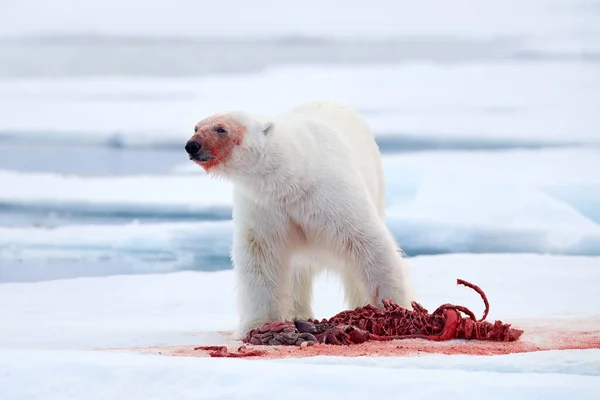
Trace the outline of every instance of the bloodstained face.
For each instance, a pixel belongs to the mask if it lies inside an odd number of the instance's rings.
[[[240,145],[246,132],[245,126],[230,116],[224,115],[215,115],[202,120],[196,124],[194,134],[186,144],[185,148],[191,160],[206,170],[207,172],[213,168],[227,161],[231,155],[235,147]]]

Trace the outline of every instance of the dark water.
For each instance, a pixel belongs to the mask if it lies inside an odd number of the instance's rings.
[[[13,145],[0,143],[0,169],[13,170],[27,172],[38,172],[62,174],[74,174],[86,176],[97,175],[118,176],[144,174],[162,174],[172,172],[173,167],[189,161],[181,145],[181,150],[164,150],[124,148],[114,148],[102,146],[81,146],[51,145],[38,143]]]

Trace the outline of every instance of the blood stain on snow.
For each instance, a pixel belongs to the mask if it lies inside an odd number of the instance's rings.
[[[539,320],[512,325],[526,330],[521,339],[514,342],[500,342],[469,340],[454,340],[442,342],[429,341],[422,339],[410,339],[385,342],[368,342],[361,344],[345,346],[318,344],[306,347],[292,346],[244,346],[240,343],[227,342],[221,345],[220,355],[230,353],[239,356],[240,351],[256,354],[246,358],[259,359],[294,358],[320,356],[340,356],[349,357],[372,356],[417,356],[421,354],[468,355],[486,356],[552,350],[600,349],[600,317],[572,320],[567,319]],[[130,350],[146,354],[156,354],[191,357],[208,357],[219,346],[210,346],[213,350],[205,349],[200,346],[152,346],[154,347],[136,348]]]

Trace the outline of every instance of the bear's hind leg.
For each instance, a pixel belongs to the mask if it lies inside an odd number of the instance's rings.
[[[362,277],[356,273],[355,269],[349,268],[345,268],[340,274],[344,289],[345,301],[347,306],[350,310],[367,305],[369,302],[369,298],[362,282]]]
[[[312,302],[313,281],[318,269],[310,264],[298,263],[293,266],[294,274],[292,286],[293,296],[293,309],[291,317],[294,320],[306,320],[313,317]]]
[[[413,299],[412,289],[409,283],[409,279],[405,262],[391,234],[382,221],[373,218],[371,221],[367,221],[362,225],[363,229],[359,231],[350,229],[346,235],[342,235],[345,239],[344,248],[346,252],[350,273],[357,273],[365,287],[369,303],[381,307],[383,298],[393,300],[401,306],[408,307]]]

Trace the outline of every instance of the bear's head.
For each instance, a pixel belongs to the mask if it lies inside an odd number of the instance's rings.
[[[243,112],[231,112],[212,115],[198,122],[194,128],[194,133],[185,145],[185,149],[191,160],[204,169],[208,173],[224,177],[233,177],[240,172],[248,173],[256,169],[264,157],[264,148],[266,144],[268,134],[273,124],[265,119],[261,119]]]

